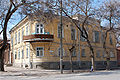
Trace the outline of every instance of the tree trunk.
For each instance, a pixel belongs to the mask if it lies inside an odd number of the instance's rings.
[[[0,48],[0,71],[4,71],[4,51],[6,51],[2,48],[1,50]]]

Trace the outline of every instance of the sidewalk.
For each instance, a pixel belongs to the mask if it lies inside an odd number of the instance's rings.
[[[15,67],[11,66],[12,67],[5,67],[5,71],[7,72],[0,72],[0,75],[7,76],[43,76],[52,75],[56,75],[60,74],[60,70],[52,70],[38,69],[28,69]],[[74,73],[78,73],[89,72],[89,70],[75,70]],[[63,70],[64,74],[71,74],[71,71],[69,70],[64,70],[64,72]]]

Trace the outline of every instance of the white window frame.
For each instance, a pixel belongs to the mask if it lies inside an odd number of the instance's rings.
[[[18,49],[18,59],[20,59],[20,49]]]
[[[93,31],[93,42],[97,43],[99,43],[100,41],[100,32],[99,31]],[[96,37],[96,36],[95,32],[98,32],[99,33],[98,38],[99,38],[98,42],[97,42]]]
[[[20,30],[18,30],[18,43],[20,43]]]
[[[26,25],[26,35],[28,35],[28,25]]]
[[[17,44],[17,32],[15,32],[15,44]]]
[[[17,51],[15,51],[14,58],[15,59],[17,59]]]
[[[75,28],[71,28],[71,40],[76,40],[76,29]],[[75,32],[73,33],[72,30],[74,30]],[[73,34],[75,34],[73,35]],[[74,37],[73,37],[74,36]]]
[[[22,54],[22,59],[24,59],[24,50],[23,48],[21,52]]]
[[[26,48],[26,58],[30,57],[29,56],[29,50],[30,49]]]
[[[61,34],[60,36],[61,30],[60,24],[58,24],[57,27],[57,37],[60,38]],[[64,38],[64,29],[62,24],[62,38]],[[59,30],[60,28],[60,32]]]
[[[86,52],[85,48],[82,48],[81,51],[81,57],[86,57]],[[82,51],[84,49],[85,54],[83,56]]]
[[[36,57],[41,57],[45,56],[44,55],[44,47],[36,47]],[[39,52],[39,56],[37,56],[37,48],[43,48],[43,55],[41,56]],[[38,51],[40,52],[40,50]]]
[[[22,29],[22,40],[23,42],[24,30],[24,26]]]
[[[109,33],[109,41],[111,45],[113,44],[112,35],[113,34]]]
[[[36,27],[35,26],[36,30],[35,33],[38,34],[45,34],[44,33],[44,24],[43,23],[36,23]],[[41,27],[40,25],[42,24],[43,26]],[[37,28],[38,30],[40,32],[37,32]],[[39,26],[38,28],[37,26],[38,24]],[[42,29],[42,33],[41,33],[41,29]]]

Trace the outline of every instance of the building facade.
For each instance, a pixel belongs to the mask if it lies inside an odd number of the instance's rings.
[[[41,21],[40,19],[29,19],[29,17],[26,17],[14,27],[10,30],[11,38],[11,53],[13,53],[13,65],[16,66],[21,67],[38,68],[57,69],[59,69],[60,53],[60,24],[59,17],[53,18],[52,19],[52,20]],[[74,69],[85,68],[90,68],[91,62],[90,54],[90,50],[86,41],[80,34],[80,32],[77,28],[72,21],[66,18],[63,18],[63,42],[63,63],[64,69],[70,69],[70,55],[72,56],[73,64]],[[102,46],[103,46],[103,35],[104,31],[99,27],[101,25],[97,24],[94,24],[94,23],[91,25],[86,25],[86,29],[89,34],[89,39],[94,49],[95,55],[94,54],[95,59],[95,63],[96,67],[100,68],[104,68],[106,65],[106,55]],[[112,66],[116,66],[117,57],[116,52],[116,42],[114,36],[114,34],[110,33],[109,33],[107,38],[107,42],[106,44],[108,52],[109,50],[110,56],[110,65]],[[70,47],[71,49],[74,44],[75,46],[75,47],[71,54],[70,52]],[[78,25],[81,26],[81,25],[82,24]]]

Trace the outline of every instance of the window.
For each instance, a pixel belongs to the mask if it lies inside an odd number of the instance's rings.
[[[22,28],[22,39],[23,41],[24,32],[24,28]]]
[[[101,38],[102,44],[105,40],[105,32],[102,32],[101,34]]]
[[[85,49],[82,49],[81,51],[81,55],[82,57],[86,57],[85,53]]]
[[[13,49],[13,37],[11,37],[11,46]]]
[[[43,57],[44,55],[44,48],[42,47],[37,47],[36,50],[36,56],[39,57]]]
[[[58,56],[60,56],[61,48],[59,46],[58,51]],[[65,56],[64,52],[64,48],[63,51],[63,56]]]
[[[97,43],[99,42],[99,32],[98,31],[94,31],[93,36],[93,41]]]
[[[110,57],[113,58],[115,57],[115,53],[114,55],[113,51],[110,51]]]
[[[76,56],[76,49],[74,48],[72,52],[72,55],[73,57]]]
[[[36,26],[36,33],[39,34],[44,34],[44,25],[42,23],[40,24],[37,23]]]
[[[76,33],[75,29],[71,29],[71,40],[75,40],[76,38]]]
[[[86,40],[83,36],[82,38],[82,33],[80,33],[80,40],[82,41],[86,41]],[[86,36],[85,31],[81,28],[82,31],[84,36]],[[88,31],[86,29],[86,31],[88,35]]]
[[[20,29],[18,32],[18,43],[20,43]]]
[[[60,38],[61,34],[61,28],[59,23],[58,25],[58,38]],[[64,38],[64,30],[62,25],[62,38]]]
[[[83,36],[82,38],[82,34],[80,34],[80,40],[82,41],[86,41],[86,40]],[[83,35],[85,36],[84,32]]]
[[[26,50],[26,58],[28,58],[28,47]]]
[[[15,34],[15,44],[17,44],[17,31]]]
[[[100,51],[98,49],[96,52],[96,57],[99,58],[100,58]]]
[[[22,59],[24,59],[24,50],[22,50]]]
[[[18,59],[20,59],[20,48],[18,51]]]
[[[109,33],[109,39],[111,46],[113,44],[112,37],[111,33],[110,35]]]
[[[17,52],[15,52],[15,59],[17,59]]]
[[[26,35],[28,35],[28,26],[26,26]]]
[[[105,59],[106,55],[105,51],[103,51],[103,52],[103,56]]]

